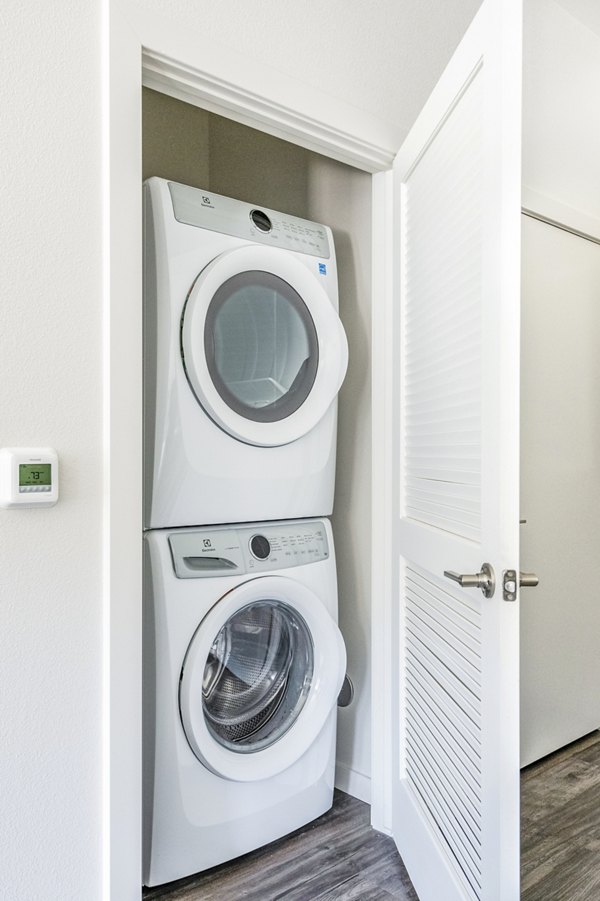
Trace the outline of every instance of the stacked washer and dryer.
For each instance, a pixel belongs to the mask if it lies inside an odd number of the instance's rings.
[[[335,754],[336,702],[345,674],[345,648],[337,624],[337,590],[334,548],[328,516],[332,511],[335,473],[337,396],[347,368],[347,342],[339,319],[335,251],[329,227],[154,177],[144,185],[145,262],[144,424],[144,884],[157,885],[217,865],[276,839],[324,813],[332,804]]]

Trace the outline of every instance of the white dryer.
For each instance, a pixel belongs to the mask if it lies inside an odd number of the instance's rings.
[[[153,177],[145,183],[145,372],[145,528],[327,515],[332,512],[335,469],[337,396],[347,368],[347,341],[338,314],[337,269],[332,235],[329,227]]]
[[[337,624],[337,593],[334,553],[330,525],[325,519],[197,529],[159,530],[145,534],[144,738],[144,884],[157,885],[209,868],[277,839],[325,812],[332,804],[337,700],[345,672],[345,648]]]

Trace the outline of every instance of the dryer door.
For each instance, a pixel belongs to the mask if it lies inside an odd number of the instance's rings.
[[[285,577],[267,576],[254,579],[236,588],[219,600],[199,625],[188,648],[181,673],[179,698],[182,723],[191,749],[201,762],[216,774],[234,781],[256,781],[268,778],[284,770],[298,760],[317,738],[336,702],[344,678],[346,658],[343,640],[337,626],[317,596],[297,581]]]
[[[259,446],[275,446],[289,443],[303,436],[319,422],[337,395],[347,369],[347,342],[340,320],[321,284],[297,258],[282,250],[253,245],[240,247],[216,257],[198,276],[188,296],[182,321],[181,346],[186,375],[196,397],[216,423],[236,439]]]

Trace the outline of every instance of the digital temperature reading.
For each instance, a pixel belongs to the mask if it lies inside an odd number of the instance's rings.
[[[19,485],[20,489],[27,488],[37,488],[50,491],[51,485],[51,464],[19,464]]]

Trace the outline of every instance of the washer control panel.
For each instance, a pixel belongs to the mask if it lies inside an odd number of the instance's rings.
[[[216,528],[177,530],[168,536],[175,573],[178,578],[196,578],[224,576],[242,573],[269,572],[324,560],[330,557],[325,526],[321,520],[288,523]]]
[[[327,536],[322,522],[311,522],[266,526],[249,530],[239,529],[238,533],[245,551],[247,572],[267,571],[314,562],[328,558]]]
[[[169,181],[168,186],[170,191],[175,219],[182,223],[264,244],[328,259],[331,255],[327,230],[323,225],[265,208],[261,208],[211,192]]]

